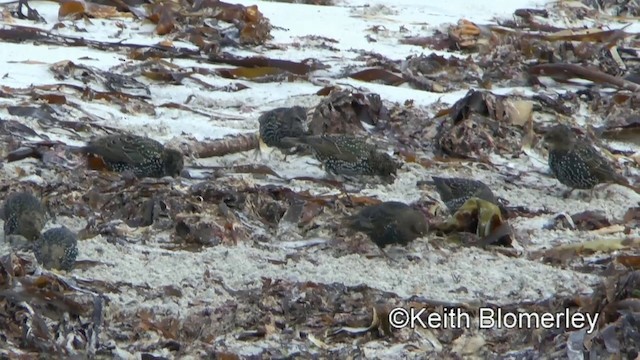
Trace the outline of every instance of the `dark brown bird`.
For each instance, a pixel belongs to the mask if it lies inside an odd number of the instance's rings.
[[[452,178],[432,177],[435,186],[442,200],[453,215],[468,199],[475,197],[499,205],[497,199],[487,185],[480,181],[476,180],[461,178]]]
[[[549,146],[549,151],[548,164],[554,176],[563,184],[573,189],[592,189],[596,184],[609,182],[615,183],[632,188],[626,178],[616,173],[610,160],[601,155],[591,144],[582,140],[578,140],[575,135],[569,127],[565,125],[557,125],[550,129],[545,136],[545,140]]]
[[[288,137],[298,137],[306,135],[303,124],[307,116],[307,110],[300,106],[294,106],[292,107],[286,107],[276,108],[265,112],[259,118],[259,131],[260,139],[268,146],[282,149],[286,149],[290,148],[289,144],[282,142],[282,139]]]
[[[396,244],[405,245],[417,238],[426,234],[428,228],[425,216],[419,211],[412,208],[408,205],[404,203],[395,201],[390,201],[365,207],[358,214],[351,216],[346,219],[346,225],[350,228],[356,231],[360,231],[368,235],[375,244],[382,249],[391,244]]]
[[[78,255],[77,238],[75,234],[65,227],[60,227],[47,230],[35,243],[33,248],[36,259],[45,269],[56,269],[69,271],[73,269]]]
[[[39,236],[46,222],[46,216],[45,211],[40,201],[30,193],[24,192],[19,192],[9,195],[4,204],[3,211],[3,215],[5,220],[4,225],[4,231],[5,235],[21,235],[31,241],[36,240]]]
[[[183,154],[178,150],[167,148],[157,141],[147,137],[125,134],[118,134],[101,137],[88,142],[86,146],[79,148],[82,152],[99,156],[103,160],[105,165],[108,170],[116,172],[131,172],[138,177],[151,177],[158,178],[166,176],[175,176],[179,175],[183,168],[184,164]]]
[[[320,136],[307,136],[295,138],[286,138],[282,140],[287,143],[307,145],[312,149],[316,157],[324,166],[327,172],[338,175],[355,176],[362,175],[388,177],[395,176],[401,165],[393,160],[388,154],[378,151],[376,147],[370,144],[366,143],[364,139],[346,135],[324,135]]]

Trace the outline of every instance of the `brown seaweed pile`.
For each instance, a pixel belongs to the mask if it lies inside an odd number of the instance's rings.
[[[81,47],[116,53],[132,61],[105,70],[66,60],[48,66],[57,83],[20,88],[3,85],[0,91],[10,118],[0,120],[0,152],[7,163],[36,162],[39,181],[21,181],[28,171],[18,166],[15,174],[3,170],[0,186],[3,195],[25,188],[39,195],[51,216],[79,217],[87,221],[78,235],[82,242],[100,235],[111,244],[149,244],[170,251],[201,251],[206,248],[246,244],[260,248],[293,237],[334,257],[371,252],[374,245],[363,236],[346,232],[341,220],[382,199],[352,191],[353,179],[286,178],[264,163],[251,162],[212,167],[197,165],[198,159],[231,155],[258,148],[258,138],[250,133],[202,140],[184,133],[178,143],[188,160],[186,171],[177,178],[137,179],[121,174],[86,169],[81,158],[47,133],[60,130],[72,141],[87,141],[90,137],[124,132],[83,105],[99,102],[128,115],[156,116],[160,107],[210,119],[222,118],[214,109],[176,102],[156,103],[149,84],[170,86],[188,84],[208,92],[243,92],[252,83],[314,82],[314,72],[329,69],[325,59],[294,60],[234,55],[233,50],[270,46],[272,24],[257,8],[213,0],[85,2],[71,0],[60,3],[57,26],[70,19],[92,21],[124,18],[152,22],[163,41],[153,45],[96,41],[24,25],[3,24],[0,39],[5,42]],[[238,360],[237,347],[256,347],[255,358],[365,358],[367,344],[376,342],[413,358],[487,358],[638,357],[640,241],[635,231],[640,221],[638,207],[632,204],[622,219],[598,210],[557,214],[547,229],[587,231],[603,238],[528,252],[513,248],[523,235],[509,223],[554,212],[506,198],[499,205],[475,197],[468,200],[453,214],[442,214],[437,198],[426,195],[412,205],[429,219],[429,242],[436,248],[478,247],[483,250],[604,277],[591,296],[555,296],[539,301],[499,304],[505,312],[581,312],[600,316],[594,333],[575,328],[474,331],[470,329],[394,329],[388,322],[392,307],[425,308],[428,312],[465,311],[476,321],[478,307],[495,308],[499,306],[484,298],[473,304],[437,301],[426,297],[405,298],[364,285],[354,286],[264,278],[260,287],[237,290],[211,275],[203,285],[232,298],[219,307],[195,306],[179,316],[140,306],[124,310],[109,308],[109,296],[133,289],[142,299],[183,297],[180,283],[159,289],[121,282],[109,283],[43,270],[30,255],[15,251],[0,256],[0,339],[8,346],[0,348],[0,358],[29,358],[41,353],[64,357],[114,357],[119,348],[149,358],[195,356]],[[345,68],[333,80],[344,78],[439,93],[471,89],[451,106],[435,103],[425,110],[411,103],[391,103],[375,92],[332,85],[323,87],[305,125],[313,135],[347,134],[369,138],[406,165],[435,170],[476,165],[494,172],[506,185],[527,188],[524,178],[538,170],[510,168],[494,159],[526,159],[541,148],[540,140],[554,122],[577,123],[571,119],[581,108],[588,109],[591,121],[575,127],[623,162],[625,175],[636,184],[640,159],[637,153],[609,148],[604,139],[639,145],[638,98],[638,39],[627,31],[556,27],[548,10],[518,9],[513,20],[490,26],[463,20],[430,36],[404,36],[398,43],[465,54],[465,58],[421,54],[405,59],[390,59],[376,53],[361,53],[362,69]],[[611,16],[636,16],[638,6],[584,0],[582,7],[553,4],[575,20],[607,12]],[[578,91],[572,86],[560,95],[501,95],[490,91],[497,87],[543,88],[546,77],[561,87],[577,79],[593,84]],[[25,1],[4,5],[3,19],[14,18],[39,23],[46,20]],[[331,194],[299,189],[297,181],[339,191]],[[174,59],[186,59],[225,67],[180,66]],[[228,86],[213,86],[202,77],[229,79]],[[336,39],[314,39],[331,52]],[[100,258],[77,263],[78,267],[100,266]],[[421,261],[408,252],[401,261]],[[272,179],[271,185],[260,185],[255,179]],[[315,243],[318,232],[329,239]],[[295,256],[274,262],[299,261]],[[585,260],[598,254],[597,263]]]

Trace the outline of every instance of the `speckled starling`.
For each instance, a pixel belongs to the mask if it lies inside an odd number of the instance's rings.
[[[45,211],[40,201],[30,193],[24,192],[18,192],[9,195],[4,204],[4,231],[5,235],[21,235],[30,241],[35,240],[39,237],[42,230],[46,222],[46,216]]]
[[[354,176],[363,175],[388,177],[395,176],[400,164],[394,161],[388,154],[377,151],[377,148],[373,145],[366,143],[364,139],[346,135],[325,135],[321,136],[309,136],[294,138],[286,138],[282,140],[288,143],[301,144],[308,145],[313,151],[317,159],[323,163],[326,171],[338,175]]]
[[[286,137],[299,137],[305,135],[303,123],[307,116],[306,109],[300,106],[275,108],[264,113],[259,117],[259,132],[260,138],[268,147],[276,147],[282,149],[286,149],[290,147],[287,143],[283,143],[282,139]]]
[[[610,182],[629,187],[628,181],[622,176],[616,173],[610,161],[595,150],[590,143],[578,140],[575,135],[569,127],[564,125],[557,125],[550,129],[545,136],[545,140],[549,146],[549,152],[548,163],[552,173],[563,184],[573,189],[591,189],[596,185],[600,183]]]
[[[365,207],[358,214],[348,217],[346,223],[352,230],[361,231],[368,235],[373,242],[382,249],[391,244],[395,244],[406,245],[411,241],[425,234],[428,229],[427,223],[424,215],[403,202],[389,201],[378,204]]]
[[[35,243],[33,248],[36,259],[46,269],[72,270],[75,264],[76,259],[78,255],[77,238],[75,234],[65,227],[60,227],[47,230],[41,236]]]
[[[131,172],[138,177],[153,177],[158,178],[166,176],[178,176],[182,170],[184,165],[184,161],[182,153],[175,149],[165,148],[162,144],[155,140],[146,137],[124,134],[118,134],[101,137],[89,142],[82,149],[84,152],[96,155],[102,158],[108,170],[116,172]]]
[[[466,201],[473,197],[482,199],[498,205],[498,202],[496,198],[489,187],[481,181],[462,178],[452,178],[432,177],[435,186],[442,200],[453,215]]]

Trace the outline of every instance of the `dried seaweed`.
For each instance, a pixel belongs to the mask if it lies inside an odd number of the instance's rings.
[[[520,150],[523,140],[523,126],[531,121],[531,106],[520,105],[521,100],[516,97],[498,96],[488,92],[482,92],[470,90],[466,96],[456,102],[451,108],[448,115],[450,120],[444,122],[438,130],[435,140],[441,153],[450,156],[481,160],[494,152],[512,154]],[[498,143],[495,139],[501,139]]]
[[[120,246],[148,242],[163,248],[201,251],[205,248],[243,243],[258,247],[295,249],[284,257],[264,260],[278,266],[299,259],[301,251],[325,251],[337,256],[365,252],[370,243],[356,236],[345,236],[338,220],[362,206],[380,202],[376,197],[350,195],[323,195],[296,190],[267,165],[191,166],[191,170],[214,170],[214,179],[139,180],[77,168],[69,172],[70,162],[61,143],[47,139],[48,129],[61,129],[76,139],[119,131],[82,106],[88,102],[111,106],[125,114],[158,115],[158,107],[219,120],[230,118],[189,104],[193,100],[152,103],[148,85],[194,85],[209,92],[230,92],[248,89],[241,81],[213,87],[207,78],[240,79],[244,82],[309,81],[316,84],[315,71],[329,68],[316,58],[298,61],[265,57],[239,57],[222,51],[241,47],[258,54],[254,45],[278,46],[267,42],[272,27],[256,6],[235,5],[214,0],[159,2],[108,0],[86,3],[73,0],[60,2],[59,17],[85,20],[131,17],[152,21],[162,40],[154,45],[95,41],[56,33],[70,22],[55,24],[51,31],[9,24],[0,29],[0,39],[7,42],[84,47],[125,54],[134,62],[103,70],[79,62],[63,61],[49,66],[59,83],[21,89],[2,86],[0,96],[16,102],[6,109],[12,119],[0,121],[0,131],[6,160],[41,159],[36,174],[47,181],[26,185],[13,178],[2,184],[3,193],[29,186],[42,197],[48,209],[57,216],[79,216],[88,220],[81,239],[102,234],[107,242]],[[513,311],[558,312],[583,310],[603,314],[597,332],[590,335],[573,328],[523,329],[514,335],[488,330],[480,336],[461,329],[390,329],[387,319],[390,307],[426,307],[431,313],[448,307],[472,312],[479,306],[498,307],[490,303],[465,304],[415,297],[408,299],[367,287],[267,279],[257,288],[232,290],[203,267],[205,286],[215,294],[228,293],[233,298],[213,309],[199,303],[181,310],[181,316],[133,306],[104,312],[101,292],[121,294],[130,289],[144,299],[187,300],[181,283],[161,287],[75,278],[73,282],[60,275],[37,271],[33,259],[12,255],[0,259],[0,335],[13,350],[0,349],[0,357],[17,358],[47,354],[64,357],[115,356],[114,343],[149,359],[168,353],[178,357],[198,351],[198,356],[234,359],[243,357],[226,348],[226,339],[248,344],[270,341],[270,349],[256,348],[255,357],[348,358],[363,357],[361,344],[378,340],[411,356],[447,358],[473,357],[490,358],[502,353],[527,358],[591,355],[604,358],[614,354],[636,358],[638,312],[637,273],[627,271],[639,269],[638,240],[631,231],[638,226],[638,208],[630,208],[622,219],[613,219],[594,210],[557,218],[552,226],[590,231],[595,241],[558,247],[530,254],[531,259],[568,264],[591,273],[623,275],[586,300],[572,296],[536,302],[500,304],[501,308]],[[358,65],[335,72],[358,80],[435,92],[499,86],[538,86],[544,74],[562,82],[572,79],[591,80],[590,89],[558,95],[504,96],[474,89],[451,107],[439,102],[428,108],[414,106],[412,99],[395,105],[373,93],[326,86],[316,93],[326,97],[315,107],[310,126],[313,133],[363,133],[366,124],[375,127],[376,134],[394,140],[397,153],[408,162],[455,171],[469,163],[441,155],[490,163],[490,155],[520,156],[534,147],[540,124],[532,120],[533,111],[562,121],[583,106],[608,122],[594,133],[607,139],[637,142],[638,39],[623,30],[562,28],[546,22],[561,6],[566,17],[603,16],[602,10],[615,14],[637,14],[637,6],[613,1],[585,1],[579,6],[558,2],[544,10],[519,9],[515,18],[494,27],[464,20],[433,36],[406,37],[399,42],[473,55],[464,58],[431,54],[396,60],[361,50]],[[510,244],[512,234],[500,210],[473,200],[448,223],[462,241],[474,245]],[[253,133],[198,141],[188,137],[182,144],[184,152],[199,158],[228,155],[257,148],[259,142]],[[509,217],[529,217],[556,214],[550,209],[526,205],[509,207]],[[25,0],[10,15],[31,21],[45,21]],[[282,186],[255,186],[248,176],[228,176],[234,173],[274,176]],[[336,40],[309,35],[298,39],[318,48],[334,50]],[[172,60],[188,58],[200,62],[202,67],[182,67]],[[522,174],[507,174],[510,185],[521,186]],[[44,131],[36,131],[20,121],[34,119]],[[426,194],[418,205],[430,209],[434,202]],[[598,92],[597,86],[614,87],[613,95]],[[311,180],[342,188],[341,181]],[[178,47],[173,42],[188,41],[196,47]],[[102,328],[103,316],[108,315],[109,328]],[[370,33],[385,31],[384,27],[372,27]],[[595,262],[584,261],[586,256],[598,256]],[[614,153],[635,156],[625,149]],[[304,260],[317,261],[313,253]]]
[[[285,60],[264,58],[260,57],[242,58],[220,57],[210,56],[209,61],[213,63],[221,63],[238,66],[238,69],[228,70],[219,70],[219,74],[224,77],[234,78],[239,77],[243,77],[251,79],[261,76],[272,75],[285,71],[297,75],[308,75],[311,71],[327,68],[319,62],[310,60],[306,62],[296,62]]]
[[[504,219],[500,208],[496,205],[484,200],[476,198],[471,198],[464,203],[456,213],[451,216],[446,222],[433,224],[433,227],[447,233],[456,232],[459,238],[468,245],[486,246],[487,245],[498,244],[504,246],[511,246],[513,239],[513,233],[511,228],[506,219]],[[461,233],[463,232],[474,234],[478,238],[474,239]]]
[[[381,127],[384,121],[388,119],[388,112],[379,95],[374,93],[368,93],[368,94],[346,90],[336,89],[331,90],[328,96],[319,103],[315,108],[309,126],[310,132],[315,135],[350,133],[356,133],[364,130],[362,122],[379,127]]]
[[[640,91],[640,85],[627,80],[612,76],[597,70],[587,68],[573,64],[542,64],[531,67],[530,73],[535,76],[549,76],[559,80],[563,80],[565,81],[574,78],[589,80],[598,83],[611,85],[621,89],[637,92]]]
[[[27,258],[10,254],[0,257],[0,309],[1,335],[7,344],[21,344],[22,350],[31,353],[44,353],[65,356],[81,353],[89,355],[95,354],[99,346],[97,339],[102,327],[104,301],[99,294],[89,289],[73,285],[62,277],[48,272],[36,273],[37,265],[33,257]],[[57,341],[61,337],[70,341],[63,345]],[[51,327],[49,323],[57,324]]]

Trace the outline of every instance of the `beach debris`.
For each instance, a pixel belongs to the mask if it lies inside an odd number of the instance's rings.
[[[568,224],[566,218],[562,216],[556,217],[553,224],[547,226],[544,228],[553,229],[570,228],[575,230],[584,231],[590,231],[608,227],[612,225],[603,211],[598,211],[588,210],[586,211],[570,215],[572,224]]]
[[[365,129],[362,123],[377,127],[381,127],[383,123],[389,119],[388,109],[384,105],[380,96],[374,93],[366,93],[354,91],[346,89],[332,88],[329,93],[315,108],[308,126],[310,133],[314,135],[337,134],[355,134],[363,132]]]
[[[396,193],[406,184],[375,187],[369,180],[362,192],[346,192],[340,180],[289,178],[273,164],[240,163],[236,157],[208,159],[187,169],[204,171],[177,179],[134,178],[70,167],[61,138],[70,143],[121,133],[121,120],[139,116],[150,133],[175,133],[176,119],[211,123],[243,134],[220,139],[178,136],[182,152],[197,157],[223,156],[258,148],[257,123],[245,122],[256,106],[306,104],[315,94],[321,102],[312,109],[312,134],[376,138],[407,164],[401,175],[416,176],[414,170],[447,177],[471,171],[506,181],[505,192],[518,192],[540,179],[536,170],[519,166],[549,122],[575,123],[588,111],[587,122],[601,138],[637,144],[638,55],[636,35],[618,26],[594,27],[592,20],[631,22],[633,19],[612,17],[638,13],[637,6],[613,1],[552,2],[544,9],[518,9],[511,19],[484,24],[463,19],[449,28],[426,27],[411,22],[395,27],[395,9],[384,5],[352,8],[351,19],[385,20],[367,27],[363,39],[428,47],[424,55],[406,53],[398,58],[355,47],[345,58],[343,40],[280,27],[288,41],[271,41],[271,22],[254,6],[235,5],[214,0],[141,3],[126,0],[108,4],[61,1],[52,12],[25,0],[2,4],[1,42],[69,51],[69,59],[10,59],[0,93],[4,103],[0,121],[3,195],[24,187],[41,196],[44,207],[61,221],[84,225],[77,235],[95,259],[80,259],[65,276],[47,271],[32,257],[20,253],[0,257],[0,358],[36,358],[40,353],[62,358],[170,358],[196,354],[207,358],[518,357],[636,357],[637,297],[634,277],[610,281],[639,268],[637,214],[632,206],[622,220],[602,216],[597,209],[568,216],[566,209],[536,202],[507,207],[509,222],[540,224],[534,217],[553,218],[564,209],[564,219],[556,219],[560,243],[585,235],[592,242],[529,253],[528,259],[514,259],[514,266],[542,261],[556,279],[576,278],[579,271],[607,281],[607,289],[586,300],[563,284],[542,301],[522,301],[536,294],[506,281],[503,296],[481,291],[468,273],[449,265],[448,244],[418,241],[410,245],[428,250],[424,258],[409,257],[396,265],[412,269],[415,262],[439,259],[450,270],[451,281],[437,272],[427,274],[450,287],[404,289],[416,294],[477,299],[467,303],[401,295],[370,286],[388,283],[386,267],[378,259],[359,255],[370,241],[345,241],[343,219],[393,196],[408,200],[413,193]],[[586,310],[603,318],[593,335],[571,326],[522,328],[516,332],[431,328],[391,329],[390,308],[426,309],[424,316],[449,309],[466,311],[475,322],[479,307],[516,313],[555,314]],[[464,244],[502,245],[508,226],[502,206],[477,194],[454,207],[448,230]],[[362,81],[438,93],[475,88],[452,107],[449,96],[425,106],[423,98],[384,99],[368,90],[343,87]],[[298,264],[328,262],[340,277],[356,265],[374,271],[375,281],[351,287],[306,270],[303,275],[318,282],[296,279]],[[207,254],[187,275],[150,273],[134,268]],[[258,278],[233,278],[236,290],[223,282],[235,271],[221,273],[240,254],[242,261],[257,261]],[[640,156],[618,144],[612,153],[627,162],[626,178],[636,177]],[[24,75],[49,69],[47,85],[17,85]],[[429,214],[437,201],[428,190],[411,207]],[[287,99],[254,97],[274,81]],[[313,86],[321,89],[291,98],[286,86]],[[528,236],[548,236],[544,229],[514,229],[525,242]],[[138,261],[124,263],[114,259],[113,250]],[[516,89],[511,95],[497,95],[506,86]],[[155,24],[152,40],[144,21]],[[428,216],[430,224],[438,229],[438,216]],[[305,58],[292,50],[301,49],[315,58]],[[541,89],[552,78],[552,91]],[[600,87],[613,88],[614,93],[601,92]]]
[[[239,134],[237,135],[231,135],[218,139],[198,141],[192,138],[184,140],[180,147],[199,158],[204,158],[222,156],[235,153],[259,148],[259,136],[256,134]]]
[[[262,57],[228,57],[211,56],[207,59],[212,63],[221,64],[226,64],[236,66],[236,68],[226,68],[215,70],[220,77],[232,79],[241,78],[258,82],[271,82],[287,80],[290,81],[294,78],[299,77],[306,77],[313,71],[327,68],[327,66],[314,59],[310,59],[300,62],[296,62],[288,60],[266,58]]]
[[[68,356],[82,354],[89,356],[97,353],[99,346],[99,338],[103,330],[104,308],[105,302],[102,296],[89,287],[78,285],[62,276],[46,271],[37,271],[38,267],[34,256],[24,257],[13,254],[0,256],[0,321],[0,333],[5,340],[5,345],[2,349],[3,354],[21,355],[42,353],[43,351]],[[58,342],[60,338],[66,339],[63,345]]]
[[[532,107],[529,102],[522,100],[518,97],[495,95],[489,92],[470,90],[466,96],[456,102],[448,112],[449,120],[444,120],[435,139],[439,151],[446,155],[479,160],[484,159],[494,152],[505,154],[513,154],[520,150],[524,133],[522,126],[531,121],[531,115]]]
[[[383,305],[378,305],[371,308],[372,315],[370,324],[367,326],[356,327],[348,326],[344,326],[333,329],[327,329],[325,333],[325,338],[331,338],[341,334],[360,335],[370,332],[374,332],[378,333],[382,336],[390,336],[392,331],[391,325],[389,321],[389,317],[390,309]]]
[[[495,204],[479,198],[471,197],[445,222],[434,224],[434,228],[449,233],[453,232],[460,233],[458,236],[470,245],[482,246],[491,245],[511,246],[513,239],[513,233],[511,228],[507,221],[503,216],[499,207]],[[462,233],[470,233],[475,235],[474,239]]]

